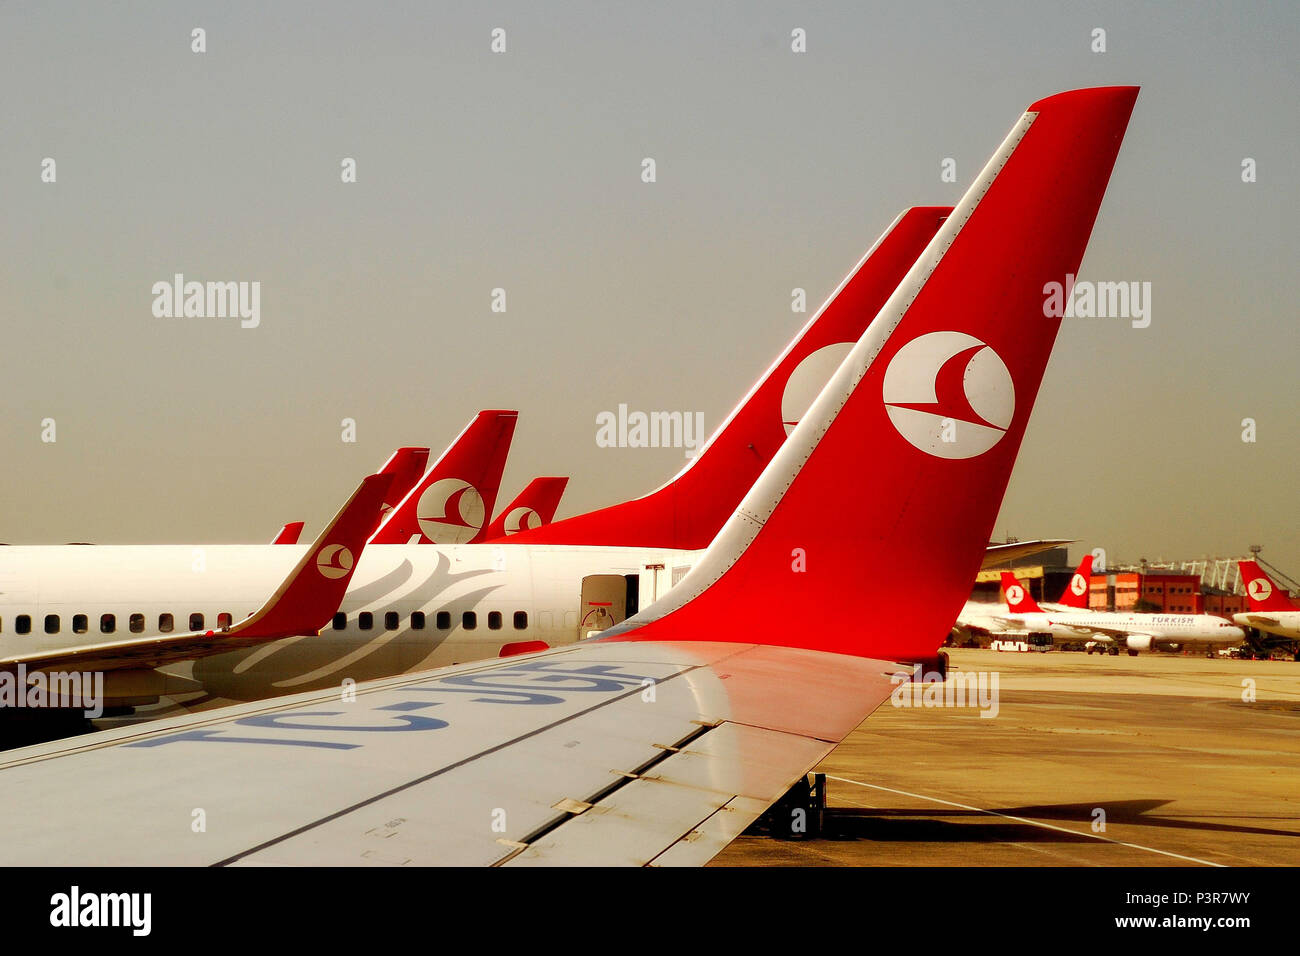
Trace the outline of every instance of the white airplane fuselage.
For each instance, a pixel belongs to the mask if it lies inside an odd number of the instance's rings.
[[[1151,650],[1163,645],[1224,645],[1240,643],[1245,637],[1243,629],[1222,618],[1204,614],[1174,614],[1089,611],[1059,612],[1042,611],[1007,615],[1009,619],[1019,620],[1026,631],[1052,634],[1054,638],[1075,639],[1086,638],[1103,643],[1118,640],[1132,650]]]
[[[1300,639],[1300,609],[1286,610],[1253,611],[1234,614],[1233,621],[1240,626],[1251,628],[1289,639]]]
[[[551,646],[572,642],[631,613],[630,596],[642,607],[662,596],[701,552],[638,548],[421,544],[367,546],[361,557],[335,622],[315,636],[292,638],[194,661],[191,675],[214,697],[248,700],[472,660],[495,657],[508,645],[539,641]],[[258,608],[302,557],[307,545],[93,546],[12,546],[0,548],[0,656],[46,651],[166,632],[166,614],[175,633],[216,627],[227,614],[236,623]]]

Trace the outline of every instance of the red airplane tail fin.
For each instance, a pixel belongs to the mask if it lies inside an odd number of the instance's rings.
[[[1249,610],[1253,612],[1258,611],[1296,610],[1296,608],[1285,591],[1277,586],[1254,560],[1244,560],[1239,562],[1239,567],[1249,603]]]
[[[1030,594],[1028,588],[1023,585],[1011,571],[1003,571],[1001,576],[1002,588],[1008,609],[1013,613],[1034,613],[1042,611],[1040,607]]]
[[[1089,607],[1089,597],[1091,572],[1094,558],[1092,554],[1088,554],[1083,559],[1065,589],[1058,603],[1069,608],[1084,609]]]
[[[1045,303],[1046,289],[1078,268],[1136,98],[1135,88],[1106,88],[1060,94],[1031,105],[700,560],[667,596],[605,634],[624,639],[692,640],[729,639],[905,661],[931,661],[952,627],[981,563],[1061,320]],[[910,607],[905,627],[886,610],[897,605],[897,580],[890,570],[901,565],[926,582],[926,600]]]
[[[391,476],[392,482],[386,495],[383,507],[385,515],[392,511],[411,490],[426,471],[430,450],[426,447],[401,447],[394,452],[376,474]]]
[[[532,480],[525,488],[491,523],[484,534],[483,541],[488,542],[508,538],[520,533],[544,526],[552,522],[560,500],[567,485],[568,477],[539,477]]]
[[[494,507],[517,418],[517,411],[489,410],[479,412],[443,454],[392,510],[371,540],[371,544],[439,543],[443,544],[474,543],[482,540],[486,524]]]
[[[512,537],[512,543],[633,546],[702,549],[713,539],[843,359],[951,212],[950,207],[918,207],[905,210],[889,227],[685,468],[664,486],[646,496],[558,522]]]
[[[305,523],[302,521],[296,521],[285,524],[272,540],[271,544],[275,545],[282,544],[296,544],[303,529]]]

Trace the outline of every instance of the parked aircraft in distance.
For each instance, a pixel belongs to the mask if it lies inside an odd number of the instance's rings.
[[[1177,651],[1189,645],[1208,648],[1239,644],[1246,638],[1243,630],[1224,618],[1206,614],[1146,613],[1068,610],[1051,611],[1041,608],[1011,571],[1001,574],[1010,621],[1030,635],[1040,634],[1051,635],[1054,640],[1086,640],[1101,648],[1110,645],[1126,648],[1131,655],[1150,650]]]
[[[1248,601],[1248,611],[1234,614],[1234,622],[1243,627],[1259,632],[1259,637],[1252,638],[1251,643],[1261,644],[1265,650],[1274,645],[1300,641],[1300,610],[1283,589],[1277,586],[1254,560],[1238,562]],[[1293,648],[1296,659],[1300,661],[1300,644]]]

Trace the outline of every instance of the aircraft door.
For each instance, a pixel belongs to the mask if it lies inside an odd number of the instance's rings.
[[[592,634],[608,628],[624,620],[627,615],[628,581],[622,574],[596,574],[584,577],[582,581],[581,606],[577,632],[577,639],[583,639]]]

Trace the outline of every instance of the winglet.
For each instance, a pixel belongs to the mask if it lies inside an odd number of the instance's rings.
[[[251,616],[230,629],[229,636],[256,638],[317,634],[337,611],[367,541],[379,523],[382,503],[394,478],[390,475],[373,475],[367,477],[304,554],[302,558],[265,604]]]
[[[1283,589],[1279,588],[1260,567],[1254,560],[1243,560],[1238,563],[1246,591],[1250,612],[1263,611],[1294,610],[1296,609]]]
[[[1026,589],[1011,571],[1003,571],[1001,577],[1002,586],[1008,608],[1013,613],[1036,613],[1042,610]]]
[[[286,544],[296,544],[304,526],[304,522],[300,521],[286,523],[272,540],[271,544],[275,545]]]
[[[1093,554],[1088,554],[1083,559],[1065,589],[1058,603],[1069,608],[1083,609],[1089,607],[1089,596],[1090,580],[1093,561]]]

